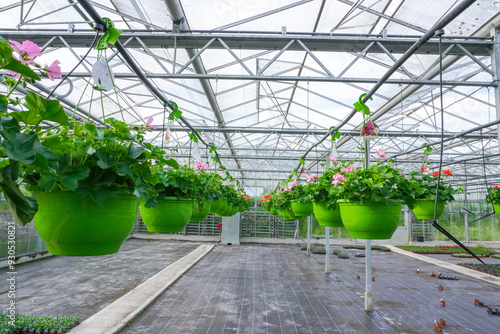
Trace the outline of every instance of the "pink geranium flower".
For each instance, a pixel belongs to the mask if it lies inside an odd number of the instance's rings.
[[[194,168],[194,171],[201,170],[207,170],[208,172],[209,168],[208,163],[199,161],[200,162],[197,162]]]
[[[56,78],[62,78],[62,75],[61,70],[59,64],[61,63],[57,60],[55,60],[52,64],[45,67],[44,69],[49,79],[53,81],[55,77]]]
[[[341,181],[344,180],[348,177],[340,173],[335,173],[337,174],[333,175],[333,179],[332,184],[336,185],[339,184],[343,184],[345,183]]]
[[[342,168],[341,171],[342,172],[348,173],[356,170],[356,167],[354,165],[351,165],[347,166],[347,168]]]
[[[330,156],[330,161],[332,162],[336,162],[340,159],[336,156]]]
[[[42,51],[39,46],[35,43],[29,40],[25,40],[22,44],[18,42],[13,40],[9,40],[11,46],[21,57],[20,61],[26,64],[33,64],[33,58],[42,55]]]
[[[289,189],[293,188],[293,187],[297,186],[297,182],[294,182],[289,185]]]
[[[498,189],[500,186],[499,185],[495,185],[491,187],[494,189]]]
[[[308,176],[307,177],[306,182],[308,183],[312,183],[316,181],[314,180],[318,178],[321,176],[317,174],[313,174]]]
[[[375,152],[378,154],[380,159],[384,159],[388,157],[387,156],[383,148],[377,148],[376,147]]]
[[[150,124],[153,122],[153,117],[146,117],[147,123],[147,127],[154,130],[157,129],[157,126],[155,125]]]

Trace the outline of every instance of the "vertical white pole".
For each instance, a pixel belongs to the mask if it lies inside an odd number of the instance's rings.
[[[366,268],[366,279],[365,306],[365,310],[368,311],[373,311],[373,300],[372,279],[371,281],[372,275],[371,250],[371,239],[367,239],[366,242],[365,250]]]
[[[330,227],[326,226],[328,227],[325,227],[326,248],[325,268],[325,273],[327,274],[331,272],[330,265]]]
[[[307,256],[309,256],[310,258],[311,252],[310,248],[311,246],[311,216],[308,216],[307,219]]]
[[[373,300],[372,279],[371,281],[372,276],[372,272],[371,249],[371,240],[367,238],[365,249],[365,260],[366,258],[365,267],[366,276],[365,307],[365,311],[373,311]],[[365,141],[366,145],[365,146],[365,168],[368,168],[370,165],[370,145],[369,141]]]

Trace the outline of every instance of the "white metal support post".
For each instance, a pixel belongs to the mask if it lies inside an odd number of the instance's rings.
[[[366,272],[365,278],[366,282],[365,293],[365,311],[373,311],[373,301],[372,276],[372,272],[371,249],[371,239],[367,239],[365,249],[365,274]],[[365,141],[365,168],[368,168],[370,164],[370,145],[369,141]]]
[[[494,81],[498,83],[500,79],[500,30],[493,29],[491,33],[494,38],[494,46],[492,50],[491,59],[491,66],[494,73]],[[496,116],[497,120],[500,119],[500,87],[495,85],[494,89],[496,112]],[[497,134],[500,139],[500,125],[497,125]],[[499,148],[500,151],[500,145]]]
[[[308,216],[307,219],[307,256],[309,256],[310,258],[311,252],[311,216]]]
[[[326,249],[325,268],[325,273],[327,274],[331,272],[330,261],[330,227],[326,226],[325,228]]]

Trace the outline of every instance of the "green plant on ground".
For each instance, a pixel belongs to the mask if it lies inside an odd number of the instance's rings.
[[[496,276],[500,276],[500,264],[486,264],[466,263],[459,263],[458,265],[471,269],[472,269],[486,273]]]
[[[407,246],[399,245],[395,247],[397,247],[411,252],[422,254],[446,254],[467,253],[463,249],[458,246]],[[474,254],[479,255],[489,255],[492,249],[484,247],[478,247],[468,247]]]

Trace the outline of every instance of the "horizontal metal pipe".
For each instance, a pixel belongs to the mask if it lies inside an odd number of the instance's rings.
[[[263,81],[295,81],[318,82],[353,83],[364,83],[373,84],[378,82],[379,78],[364,78],[342,77],[316,76],[295,76],[273,75],[228,74],[201,74],[184,72],[180,74],[152,73],[148,73],[147,77],[151,79],[203,79],[226,80],[240,80]],[[443,82],[443,86],[460,86],[483,87],[494,87],[498,86],[498,82],[494,81],[453,81],[449,80]],[[439,86],[439,80],[421,80],[399,79],[389,79],[384,83],[396,85],[415,85],[424,86],[422,85]],[[136,78],[137,76],[133,73],[113,73],[115,78]],[[89,77],[88,73],[81,72],[79,73],[73,73],[71,77]]]

